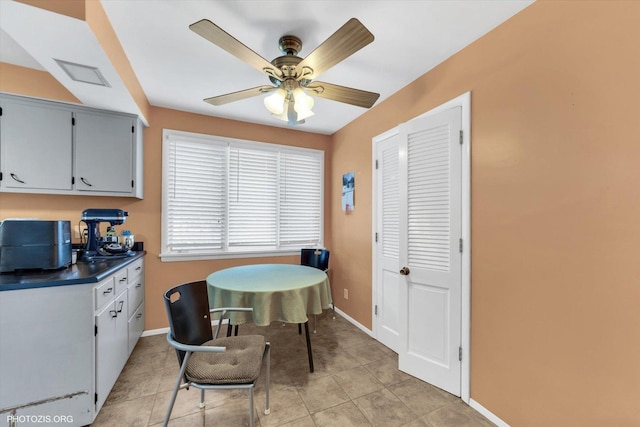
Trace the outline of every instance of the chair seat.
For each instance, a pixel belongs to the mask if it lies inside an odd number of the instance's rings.
[[[226,346],[226,351],[221,353],[209,352],[195,352],[188,361],[185,372],[187,379],[197,383],[222,384],[229,384],[252,383],[259,377],[265,348],[265,340],[263,336],[257,335],[244,335],[246,336],[224,337],[205,342],[202,346]]]

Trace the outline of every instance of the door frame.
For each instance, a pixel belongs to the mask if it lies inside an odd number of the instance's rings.
[[[463,248],[461,264],[461,339],[462,351],[461,374],[461,399],[468,404],[470,400],[470,374],[471,340],[470,332],[471,322],[471,186],[471,110],[471,92],[466,92],[412,119],[429,116],[458,106],[462,107],[462,129],[463,133],[462,146],[462,174],[461,178],[462,194],[461,230],[463,242]],[[378,195],[377,194],[378,180],[375,166],[378,143],[399,132],[399,123],[398,126],[372,138],[372,229],[371,240],[375,243],[377,220]],[[377,303],[377,256],[378,246],[374,245],[372,252],[372,315],[373,335],[377,340],[377,325],[375,310]]]

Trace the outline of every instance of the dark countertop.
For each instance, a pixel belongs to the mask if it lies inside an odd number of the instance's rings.
[[[96,283],[124,267],[146,255],[146,251],[141,251],[130,257],[86,262],[79,261],[73,265],[64,269],[44,271],[23,272],[19,274],[11,273],[4,273],[0,274],[0,292],[5,291],[46,287],[71,285],[92,283]]]

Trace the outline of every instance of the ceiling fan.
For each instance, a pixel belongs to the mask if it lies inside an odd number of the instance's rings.
[[[313,80],[319,75],[356,52],[373,41],[374,37],[359,20],[352,18],[306,57],[302,58],[297,55],[302,46],[301,39],[292,35],[286,35],[280,38],[279,47],[283,55],[270,62],[246,46],[209,20],[204,19],[189,25],[190,29],[204,38],[235,56],[269,77],[272,85],[266,85],[204,99],[204,101],[216,106],[272,92],[264,101],[267,109],[276,117],[292,125],[304,123],[305,118],[312,116],[313,99],[306,92],[322,98],[366,108],[370,108],[378,99],[380,94]]]

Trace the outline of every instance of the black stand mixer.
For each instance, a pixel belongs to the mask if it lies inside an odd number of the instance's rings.
[[[86,261],[100,260],[127,257],[136,255],[129,248],[118,243],[118,238],[115,233],[115,225],[120,225],[125,223],[128,212],[118,209],[87,209],[82,212],[81,221],[86,222],[88,231],[87,242],[81,260]],[[108,221],[109,225],[105,236],[100,236],[100,223]]]

